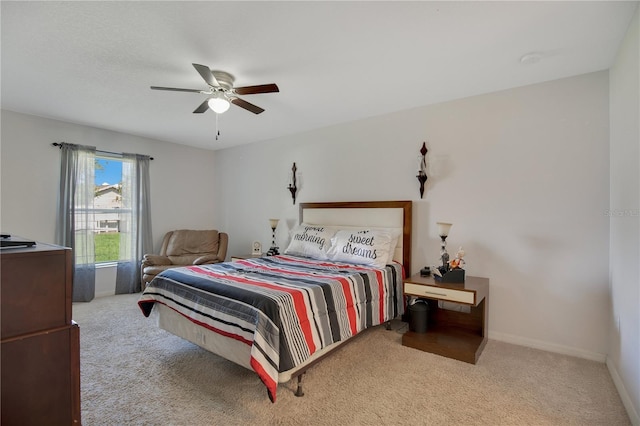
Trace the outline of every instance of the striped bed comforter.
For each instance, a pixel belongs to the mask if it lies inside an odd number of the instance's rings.
[[[155,302],[165,304],[198,325],[220,334],[240,341],[250,346],[250,365],[266,386],[271,401],[275,402],[279,371],[283,372],[299,366],[315,352],[336,342],[345,340],[365,329],[391,320],[402,313],[402,267],[398,264],[389,265],[383,269],[366,266],[316,260],[285,255],[280,255],[209,265],[191,266],[169,269],[160,274],[148,285],[138,302],[144,315],[149,316]]]

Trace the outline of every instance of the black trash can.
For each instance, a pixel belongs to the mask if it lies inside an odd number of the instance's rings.
[[[408,310],[409,310],[410,317],[409,330],[413,332],[420,333],[427,333],[428,317],[428,305],[426,301],[422,300],[418,300],[417,302],[409,306]]]

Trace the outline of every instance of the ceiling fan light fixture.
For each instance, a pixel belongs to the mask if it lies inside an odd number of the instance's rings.
[[[234,79],[232,75],[223,71],[219,71],[211,70],[208,66],[192,63],[194,67],[207,84],[207,88],[204,90],[155,86],[151,86],[151,90],[160,90],[199,93],[210,95],[192,112],[195,114],[202,114],[211,108],[217,115],[226,112],[230,107],[231,103],[238,107],[258,115],[265,110],[235,95],[247,95],[279,92],[279,88],[275,83],[246,86],[235,88],[233,85]]]
[[[226,112],[230,106],[230,102],[227,96],[224,93],[216,92],[213,97],[208,100],[208,105],[210,109],[219,114]]]

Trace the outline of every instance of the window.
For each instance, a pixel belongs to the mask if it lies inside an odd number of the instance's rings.
[[[123,163],[120,159],[113,157],[96,156],[95,165],[95,185],[94,208],[95,220],[94,231],[95,263],[114,262],[119,260],[120,232],[120,224],[127,212],[122,209],[122,173]]]
[[[56,220],[56,243],[73,249],[73,301],[91,301],[95,295],[95,263],[112,262],[116,264],[116,295],[140,291],[141,286],[139,265],[142,258],[152,247],[150,201],[149,156],[129,153],[115,154],[97,151],[95,147],[62,142],[56,145],[61,148],[60,187]]]

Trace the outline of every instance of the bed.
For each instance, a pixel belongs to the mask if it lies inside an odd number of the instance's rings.
[[[403,313],[402,280],[410,273],[411,247],[411,201],[379,201],[375,202],[332,202],[300,204],[299,224],[292,232],[291,242],[281,255],[239,260],[211,265],[190,266],[170,269],[158,275],[145,289],[138,302],[144,315],[155,317],[158,326],[203,348],[255,372],[266,387],[270,401],[275,402],[278,383],[284,383],[294,378],[298,379],[297,396],[303,396],[301,378],[308,368],[364,330],[385,324]]]

